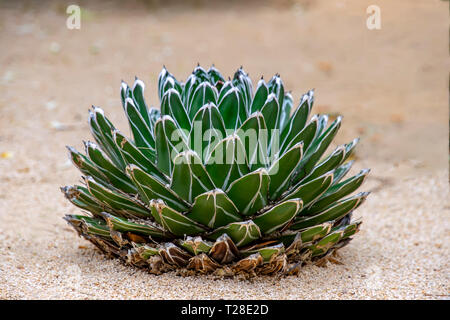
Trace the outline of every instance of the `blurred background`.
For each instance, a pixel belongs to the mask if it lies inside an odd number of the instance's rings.
[[[448,192],[449,96],[449,2],[439,0],[306,0],[212,1],[201,0],[65,1],[0,1],[0,297],[59,297],[60,293],[82,294],[58,282],[74,273],[67,266],[89,271],[95,279],[104,277],[104,272],[96,265],[108,265],[119,278],[130,277],[129,271],[107,262],[92,250],[86,250],[86,242],[76,237],[61,218],[65,214],[80,213],[64,199],[58,187],[78,182],[80,174],[67,159],[66,144],[83,151],[82,140],[92,139],[87,124],[88,109],[93,105],[100,106],[116,126],[125,133],[128,129],[119,94],[120,80],[132,85],[135,75],[145,82],[147,103],[159,107],[156,85],[158,75],[164,65],[180,80],[186,79],[198,62],[206,69],[214,63],[224,76],[232,75],[242,65],[256,83],[261,76],[268,80],[276,73],[280,74],[287,90],[291,90],[296,104],[307,89],[315,88],[316,97],[313,112],[345,116],[336,143],[346,143],[358,136],[362,138],[356,153],[355,171],[363,167],[373,168],[364,189],[374,192],[360,211],[365,219],[361,237],[346,252],[347,265],[338,270],[342,283],[329,283],[326,271],[316,271],[324,285],[301,289],[295,293],[348,286],[346,268],[357,268],[356,274],[370,274],[372,264],[390,268],[384,275],[398,274],[399,285],[389,292],[404,290],[398,297],[436,292],[448,296],[448,253],[443,255],[450,232],[447,224],[435,221],[448,221]],[[80,29],[67,29],[67,7],[74,4],[81,8]],[[380,10],[380,29],[370,30],[366,24],[371,15],[366,8],[375,4]],[[358,288],[366,286],[362,276],[350,282]],[[118,281],[113,284],[127,290],[127,284]],[[423,279],[411,285],[409,279]],[[142,283],[140,274],[134,281]],[[344,296],[352,298],[350,289]],[[189,288],[185,282],[179,289]],[[100,264],[88,263],[92,259]]]
[[[136,75],[147,84],[146,95],[149,104],[158,106],[159,102],[156,96],[156,81],[163,64],[180,80],[185,79],[198,62],[206,68],[213,63],[228,77],[241,65],[253,78],[255,84],[262,75],[268,80],[274,73],[280,73],[287,89],[292,91],[295,101],[310,88],[316,88],[315,112],[344,115],[344,122],[337,143],[347,142],[357,135],[363,138],[356,156],[395,165],[405,161],[413,161],[417,170],[447,167],[448,115],[448,2],[435,0],[408,1],[338,0],[209,1],[203,0],[135,0],[126,1],[0,1],[0,151],[5,159],[14,154],[13,164],[17,167],[25,157],[39,160],[34,170],[53,169],[66,160],[64,144],[81,146],[81,139],[88,139],[87,110],[91,105],[101,106],[122,130],[127,129],[119,98],[120,79],[131,84]],[[81,28],[71,30],[66,27],[67,7],[72,3],[81,7]],[[381,10],[381,30],[369,30],[365,23],[370,16],[365,9],[375,3]]]

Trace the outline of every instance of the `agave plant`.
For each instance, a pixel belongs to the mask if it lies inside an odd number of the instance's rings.
[[[158,78],[159,109],[147,107],[144,97],[144,83],[136,78],[132,88],[122,81],[121,90],[122,104],[130,126],[131,139],[117,130],[98,106],[89,111],[89,125],[95,142],[85,142],[85,155],[68,146],[70,158],[83,175],[82,184],[61,188],[67,199],[87,214],[81,215],[67,215],[65,219],[78,233],[108,255],[119,258],[132,265],[149,269],[154,274],[177,269],[184,274],[213,272],[219,275],[296,273],[305,262],[325,263],[338,248],[346,246],[359,228],[361,221],[352,221],[352,213],[367,197],[368,193],[351,194],[362,184],[370,170],[365,170],[344,180],[354,161],[349,159],[359,139],[340,146],[328,155],[324,156],[341,125],[340,116],[328,125],[328,115],[310,115],[314,99],[313,89],[301,97],[297,108],[293,108],[293,97],[285,89],[280,76],[276,75],[267,82],[261,77],[253,91],[252,81],[242,67],[227,81],[214,66],[207,71],[198,65],[183,84],[164,68]]]

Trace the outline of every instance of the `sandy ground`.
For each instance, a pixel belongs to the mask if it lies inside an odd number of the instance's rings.
[[[115,2],[98,4],[80,2],[85,14],[80,31],[65,28],[65,5],[45,1],[45,8],[36,6],[37,1],[0,2],[0,183],[0,299],[180,298],[193,299],[217,298],[326,299],[350,298],[449,299],[450,211],[448,173],[448,3],[442,1],[322,1],[274,1],[263,4],[206,6],[199,0],[188,6],[161,7],[137,1],[117,11]],[[79,212],[64,199],[58,187],[78,181],[79,174],[67,161],[65,144],[81,148],[81,140],[90,138],[86,121],[88,107],[93,104],[102,106],[115,124],[125,131],[127,127],[121,108],[118,90],[121,78],[131,83],[135,74],[147,83],[146,97],[156,105],[156,77],[164,63],[179,78],[186,77],[198,61],[205,66],[213,63],[228,75],[242,64],[253,77],[280,73],[296,99],[307,89],[316,88],[316,112],[343,113],[344,123],[336,142],[347,142],[355,136],[362,137],[356,168],[371,167],[373,172],[364,189],[374,191],[358,212],[364,222],[361,231],[350,245],[340,251],[342,265],[331,265],[326,268],[306,267],[299,276],[280,279],[262,278],[250,282],[233,279],[218,280],[208,277],[181,278],[171,274],[155,276],[103,257],[88,243],[77,237],[61,218],[64,214]],[[367,6],[376,2],[382,10],[382,30],[369,31],[365,24]]]

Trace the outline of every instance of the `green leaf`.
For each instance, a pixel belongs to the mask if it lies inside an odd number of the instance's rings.
[[[343,227],[344,234],[342,238],[343,239],[349,238],[350,237],[359,231],[359,226],[360,228],[361,222],[359,221],[354,223],[353,223]]]
[[[228,224],[228,223],[240,221],[242,220],[238,210],[234,204],[223,191],[219,189],[215,189],[202,194],[196,197],[191,210],[186,216],[193,220],[211,228],[217,228]]]
[[[303,142],[303,150],[306,152],[318,131],[318,123],[319,119],[315,114],[311,119],[308,125],[299,132],[290,140],[285,139],[285,141],[281,144],[280,151],[281,154],[288,150],[293,146],[299,142]]]
[[[240,214],[246,216],[252,215],[266,206],[268,202],[267,198],[268,196],[269,183],[270,179],[266,170],[262,168],[243,176],[232,183],[226,193],[238,209]]]
[[[219,111],[222,116],[224,123],[226,129],[231,129],[235,130],[238,127],[239,121],[240,108],[244,107],[240,105],[239,94],[238,89],[234,87],[229,90],[223,97],[218,106]]]
[[[320,115],[319,118],[318,125],[317,136],[316,134],[315,140],[322,134],[327,125],[329,119],[328,115]]]
[[[349,143],[345,145],[346,153],[345,151],[345,156],[342,162],[345,162],[354,152],[355,148],[358,143],[360,139],[359,138],[355,138],[354,140]]]
[[[206,160],[206,168],[216,187],[224,190],[235,180],[248,173],[248,166],[244,148],[238,135],[232,135],[227,137],[217,144]]]
[[[66,215],[64,218],[68,223],[72,225],[77,229],[77,227],[82,229],[86,232],[91,235],[100,236],[110,238],[110,234],[109,229],[106,225],[105,221],[98,219],[80,215]]]
[[[321,211],[333,203],[344,197],[348,195],[359,188],[364,181],[370,171],[371,170],[365,169],[356,175],[348,179],[329,188],[325,194],[321,198],[305,211],[304,215],[312,215]]]
[[[290,180],[302,158],[303,154],[303,142],[299,142],[289,150],[281,156],[281,158],[276,159],[270,167],[268,173],[270,177],[269,194],[269,198],[273,200],[277,199],[283,192],[287,190],[290,184]]]
[[[274,134],[273,130],[279,129],[278,125],[279,125],[280,108],[275,94],[269,94],[269,95],[264,105],[261,110],[261,112],[264,118],[268,133],[269,147],[272,143],[272,137]]]
[[[125,102],[126,98],[131,97],[132,97],[132,93],[130,88],[129,87],[127,83],[125,83],[122,79],[121,83],[121,87],[120,89],[121,99],[122,105],[125,111]]]
[[[125,102],[125,110],[129,123],[130,127],[136,146],[145,150],[148,149],[152,150],[155,146],[155,141],[152,132],[137,108],[134,104],[133,99],[127,98]]]
[[[251,171],[253,171],[259,168],[269,166],[269,160],[267,157],[267,152],[268,140],[266,127],[263,115],[259,112],[255,112],[246,120],[236,132],[243,144]]]
[[[294,139],[296,135],[304,129],[308,118],[312,108],[313,99],[314,91],[310,90],[309,92],[303,95],[300,101],[299,105],[295,110],[292,117],[288,118],[286,125],[282,130],[281,137],[281,145],[288,143]]]
[[[182,93],[182,88],[180,84],[172,74],[168,72],[166,68],[164,67],[159,76],[158,81],[158,92],[159,100],[162,101],[162,98],[168,90],[173,89],[177,90],[180,93]]]
[[[290,228],[294,230],[306,228],[318,224],[328,221],[334,221],[338,220],[346,215],[352,211],[363,202],[368,195],[368,193],[359,193],[359,194],[341,201],[323,211],[318,214],[313,216],[301,217],[297,218],[296,221]]]
[[[191,131],[189,135],[190,147],[197,152],[197,154],[201,155],[204,161],[212,151],[213,149],[226,135],[224,123],[219,111],[216,106],[210,103],[201,108],[194,117]]]
[[[182,92],[182,96],[183,104],[187,110],[185,111],[189,111],[188,108],[191,102],[194,93],[196,89],[200,83],[201,82],[199,78],[198,78],[193,74],[191,74],[186,81]]]
[[[253,97],[252,103],[250,109],[250,114],[251,114],[257,111],[261,111],[261,110],[265,103],[269,94],[269,90],[264,80],[261,78],[262,79],[258,82],[254,98]]]
[[[163,95],[163,87],[166,81],[167,77],[171,76],[171,75],[165,67],[166,66],[164,66],[158,77],[158,95],[161,102]]]
[[[300,168],[296,177],[294,180],[295,182],[299,181],[310,173],[324,153],[336,135],[341,125],[341,121],[342,117],[338,117],[329,127],[329,128],[316,139],[311,143],[311,145],[306,152],[304,157],[302,161],[299,166]]]
[[[334,185],[338,183],[348,172],[351,168],[354,162],[355,161],[351,160],[341,165],[333,171],[333,181],[332,185]]]
[[[290,115],[293,104],[293,100],[292,96],[290,92],[289,92],[285,94],[282,107],[281,108],[279,121],[280,135],[280,141],[282,141],[281,137],[282,133],[288,122],[290,118]]]
[[[242,94],[243,96],[244,108],[241,109],[246,111],[247,114],[249,107],[252,100],[252,84],[251,80],[245,72],[241,66],[240,70],[239,68],[234,75],[233,80],[233,85],[237,87]]]
[[[300,231],[288,230],[282,233],[279,239],[283,242],[285,246],[288,246],[298,239],[301,246],[309,242],[318,240],[328,234],[331,230],[333,223],[331,222],[326,222],[321,224],[306,228]]]
[[[150,129],[151,127],[152,132],[154,132],[155,123],[161,116],[160,110],[155,108],[151,107],[149,111],[150,125]]]
[[[177,236],[191,235],[195,235],[201,233],[206,230],[192,220],[188,218],[181,213],[169,207],[161,200],[151,200],[149,204],[153,218],[166,230]]]
[[[89,110],[89,124],[91,132],[94,137],[96,142],[107,155],[116,166],[123,170],[125,167],[125,163],[121,156],[120,152],[114,142],[112,135],[113,130],[115,129],[111,122],[105,117],[102,109],[97,107],[93,107],[93,111]]]
[[[199,65],[197,65],[193,71],[193,74],[203,82],[209,82],[210,80],[209,74],[207,72],[204,68]]]
[[[245,256],[249,256],[256,253],[259,253],[262,257],[265,263],[267,263],[271,261],[272,257],[277,256],[283,253],[284,253],[285,249],[284,245],[282,243],[274,245],[260,248],[255,248],[251,247],[247,249],[239,251]]]
[[[340,231],[336,231],[332,232],[320,240],[315,244],[308,248],[312,251],[312,257],[314,257],[325,254],[325,253],[339,242],[343,237],[343,230],[338,230]]]
[[[85,142],[86,153],[89,158],[92,162],[103,174],[112,185],[118,189],[127,193],[136,193],[136,188],[130,179],[123,171],[119,169],[107,159],[101,150],[97,146],[97,145],[91,142]]]
[[[113,212],[118,214],[123,217],[136,217],[141,218],[151,216],[148,210],[134,199],[126,194],[111,190],[100,184],[96,182],[90,177],[84,177],[84,181],[88,189],[90,194],[101,204],[112,210]]]
[[[289,199],[300,198],[303,200],[303,204],[305,208],[311,203],[325,193],[328,188],[330,187],[333,180],[333,172],[329,172],[319,177],[304,184],[300,184],[300,185],[289,192],[285,199]]]
[[[76,185],[72,186],[68,186],[62,187],[60,189],[64,194],[67,199],[73,204],[78,207],[93,214],[93,215],[97,216],[104,210],[93,197],[85,187]]]
[[[261,232],[256,224],[251,220],[247,220],[249,221],[235,222],[231,223],[226,226],[218,228],[208,235],[208,237],[214,240],[218,239],[221,235],[226,234],[233,240],[237,247],[241,247],[246,245],[260,238],[261,236]]]
[[[219,105],[223,98],[228,92],[230,90],[234,87],[231,81],[226,81],[223,85],[219,92],[218,98],[217,100]]]
[[[268,85],[269,93],[273,93],[276,97],[279,104],[281,106],[283,105],[284,95],[284,85],[279,75],[278,74],[274,76],[273,76],[271,80],[268,83]]]
[[[171,189],[180,197],[190,203],[192,203],[195,197],[205,192],[215,188],[215,187],[199,156],[193,151],[189,150],[181,153],[176,156],[174,160],[174,167],[172,175]]]
[[[185,211],[190,206],[183,200],[173,191],[164,183],[158,179],[150,175],[141,169],[133,165],[129,165],[127,168],[127,172],[130,176],[135,184],[138,188],[138,192],[140,196],[145,203],[149,203],[153,199],[161,199],[165,201],[169,206],[177,210]]]
[[[133,246],[136,251],[143,260],[147,260],[151,258],[150,257],[157,255],[159,255],[159,249],[155,247],[152,247],[147,244],[144,244],[132,243]]]
[[[167,181],[170,179],[165,175],[158,169],[154,163],[156,159],[156,153],[152,158],[148,158],[147,155],[143,154],[140,149],[139,149],[121,133],[117,129],[114,133],[114,139],[120,151],[122,156],[125,160],[127,164],[133,164],[139,167],[145,171],[149,174],[163,181]]]
[[[341,164],[345,156],[345,146],[339,146],[330,155],[313,169],[301,182],[302,184],[312,180],[328,172],[333,170]]]
[[[207,72],[210,80],[215,86],[218,81],[226,82],[222,75],[219,71],[218,69],[217,69],[213,66],[211,66]]]
[[[109,227],[116,231],[123,232],[128,232],[159,238],[166,238],[166,235],[163,230],[153,225],[149,221],[142,220],[141,223],[132,222],[122,218],[116,217],[108,213],[104,212],[103,211],[102,215],[106,221]]]
[[[259,227],[260,231],[264,234],[269,234],[281,228],[294,218],[301,209],[303,205],[302,199],[292,199],[281,202],[269,210],[265,212],[253,219],[253,222]]]
[[[150,121],[148,112],[148,108],[144,98],[144,94],[145,86],[144,82],[140,80],[136,77],[133,87],[132,92],[133,100],[135,105],[138,109],[144,121],[147,125],[148,126],[150,126]]]
[[[66,146],[69,152],[69,157],[74,165],[80,170],[82,174],[93,177],[97,181],[107,185],[109,183],[108,179],[98,167],[89,159],[84,155],[78,152],[74,147]]]
[[[181,97],[177,90],[169,89],[165,94],[162,99],[161,106],[161,115],[168,115],[172,117],[176,123],[178,127],[187,131],[188,132],[191,128],[191,122],[186,111],[184,106],[181,100]]]
[[[160,170],[167,175],[171,174],[173,166],[173,160],[178,153],[189,149],[183,137],[188,135],[182,132],[182,130],[178,129],[173,119],[169,116],[165,115],[156,122],[155,127],[156,147],[157,161],[157,165]]]
[[[193,95],[192,100],[189,106],[189,116],[192,120],[195,115],[201,107],[210,102],[215,104],[217,99],[217,90],[212,85],[207,82],[202,82],[196,89]]]
[[[187,236],[187,238],[183,240],[179,240],[179,245],[181,246],[189,252],[194,255],[198,255],[202,253],[208,253],[211,249],[213,245],[213,243],[209,241],[205,240],[204,240],[199,236],[195,237]]]

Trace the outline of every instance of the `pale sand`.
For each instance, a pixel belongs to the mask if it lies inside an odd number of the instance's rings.
[[[183,298],[190,299],[220,298],[277,299],[343,299],[385,298],[449,299],[449,269],[450,211],[448,183],[448,44],[448,2],[425,1],[379,1],[383,11],[383,30],[371,34],[365,27],[365,7],[373,2],[355,1],[311,1],[312,5],[276,11],[266,8],[244,11],[246,19],[236,18],[240,8],[222,13],[197,10],[153,13],[140,8],[123,12],[91,9],[94,14],[76,33],[64,29],[65,17],[55,4],[47,11],[36,11],[32,7],[0,9],[0,46],[6,49],[0,51],[0,154],[7,152],[0,160],[0,298],[9,299]],[[372,167],[370,179],[361,190],[375,190],[355,215],[364,217],[361,231],[349,245],[340,251],[342,265],[330,265],[326,268],[310,266],[304,268],[299,277],[263,278],[247,281],[234,279],[216,280],[211,277],[180,278],[172,274],[155,276],[106,258],[87,242],[77,237],[62,219],[63,214],[80,212],[64,199],[58,187],[78,181],[79,174],[67,161],[64,145],[69,144],[81,149],[81,139],[90,139],[86,123],[87,109],[91,104],[101,105],[120,129],[127,130],[118,95],[119,82],[122,77],[130,83],[136,73],[149,85],[146,94],[155,104],[156,76],[164,62],[175,75],[186,76],[198,60],[204,64],[215,62],[228,76],[241,62],[254,77],[280,72],[296,99],[307,89],[316,87],[316,112],[338,111],[346,116],[337,142],[346,142],[359,134],[362,138],[356,168]],[[198,36],[219,35],[208,44],[193,45],[187,38],[193,34]],[[67,130],[57,130],[51,121],[68,124]],[[217,25],[206,27],[204,21],[212,16]],[[250,45],[248,39],[257,39],[257,44]],[[130,33],[134,42],[130,47]]]
[[[65,224],[50,203],[55,202],[54,206],[70,210],[62,199],[51,199],[53,184],[44,183],[38,192],[31,187],[20,188],[23,194],[33,193],[33,199],[19,205],[14,204],[15,200],[6,200],[2,209],[15,206],[17,215],[1,218],[0,255],[1,266],[0,281],[0,297],[26,299],[132,299],[139,298],[162,299],[323,299],[387,299],[436,299],[449,297],[449,233],[448,220],[450,209],[448,198],[448,183],[446,171],[417,178],[400,178],[393,184],[373,193],[365,204],[357,212],[365,219],[361,231],[348,246],[340,251],[342,265],[330,265],[325,268],[310,266],[304,268],[298,277],[292,276],[278,280],[268,277],[247,281],[235,279],[216,280],[212,277],[180,277],[172,273],[156,276],[143,271],[128,267],[115,260],[106,259],[94,247],[78,237]],[[21,208],[34,205],[50,211],[31,210],[25,213]],[[379,183],[373,179],[367,183],[368,190],[376,187]]]

